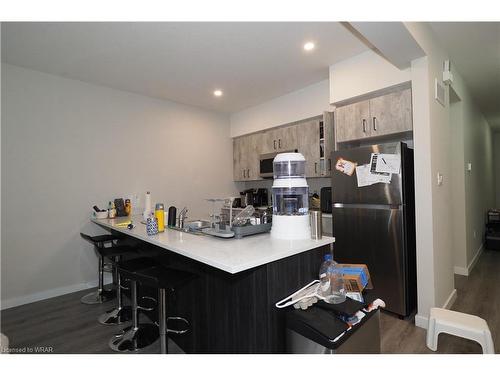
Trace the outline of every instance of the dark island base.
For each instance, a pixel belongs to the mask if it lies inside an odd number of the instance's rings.
[[[199,276],[187,284],[168,299],[167,312],[169,316],[182,316],[189,320],[191,327],[187,335],[169,335],[186,353],[285,353],[285,322],[284,311],[275,308],[275,303],[311,281],[318,278],[318,272],[325,253],[330,251],[331,246],[327,245],[248,270],[233,275],[163,249],[157,249],[162,262],[194,273]],[[156,311],[147,314],[153,319],[157,320]]]

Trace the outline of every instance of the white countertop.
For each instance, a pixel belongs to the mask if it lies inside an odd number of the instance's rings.
[[[190,234],[166,228],[164,232],[149,237],[146,232],[146,226],[139,221],[143,218],[139,215],[131,218],[136,226],[131,231],[125,227],[117,227],[116,224],[129,221],[130,217],[122,217],[114,219],[90,219],[96,224],[131,236],[203,263],[233,274],[297,254],[335,242],[334,238],[325,236],[320,240],[283,240],[271,238],[270,233],[259,234],[238,239],[221,239],[209,236]]]

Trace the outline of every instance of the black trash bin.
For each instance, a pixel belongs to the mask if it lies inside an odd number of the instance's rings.
[[[343,315],[352,315],[364,305],[351,299],[339,305],[329,305],[321,302],[305,310],[297,310],[290,308],[286,313],[286,353],[305,354],[371,354],[380,353],[380,313],[378,309],[370,312],[357,324],[348,329],[349,325],[338,316]]]

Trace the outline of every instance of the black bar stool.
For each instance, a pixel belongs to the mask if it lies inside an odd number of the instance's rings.
[[[108,235],[90,236],[84,233],[80,233],[81,237],[94,245],[94,249],[95,249],[99,257],[98,274],[98,286],[97,290],[86,295],[82,297],[80,301],[85,304],[99,304],[107,301],[115,297],[115,296],[112,290],[105,290],[103,285],[104,281],[104,256],[100,253],[104,249],[108,249],[103,246],[107,243],[112,243],[119,238],[113,235]]]
[[[132,308],[131,306],[132,325],[127,327],[120,333],[116,335],[109,341],[109,345],[112,350],[120,352],[124,352],[137,351],[150,345],[158,339],[159,333],[156,325],[148,323],[139,323],[139,310],[152,311],[155,307],[138,306],[137,287],[138,278],[136,273],[141,270],[154,267],[156,263],[152,258],[144,257],[121,262],[117,264],[118,271],[122,276],[130,281],[131,298]]]
[[[142,284],[154,287],[158,289],[158,319],[160,343],[160,353],[164,354],[168,354],[168,339],[167,335],[171,333],[176,334],[183,334],[189,331],[189,323],[184,317],[178,317],[168,316],[167,303],[167,293],[174,293],[189,282],[197,277],[195,274],[188,272],[165,266],[158,266],[143,270],[135,273]],[[184,329],[179,330],[169,329],[169,322],[174,322],[184,324]]]
[[[118,325],[130,321],[132,316],[131,311],[131,306],[123,306],[122,290],[127,289],[122,284],[122,279],[118,268],[120,263],[122,262],[122,257],[125,255],[137,254],[138,249],[131,246],[114,246],[116,247],[106,248],[101,250],[101,254],[105,257],[110,259],[112,264],[116,282],[116,295],[117,303],[116,307],[100,315],[98,319],[98,322],[105,325]]]

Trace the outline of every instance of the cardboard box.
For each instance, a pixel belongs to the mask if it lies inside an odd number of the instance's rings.
[[[344,269],[343,276],[346,292],[361,292],[365,289],[374,289],[371,280],[368,268],[365,264],[339,264],[340,267]]]

